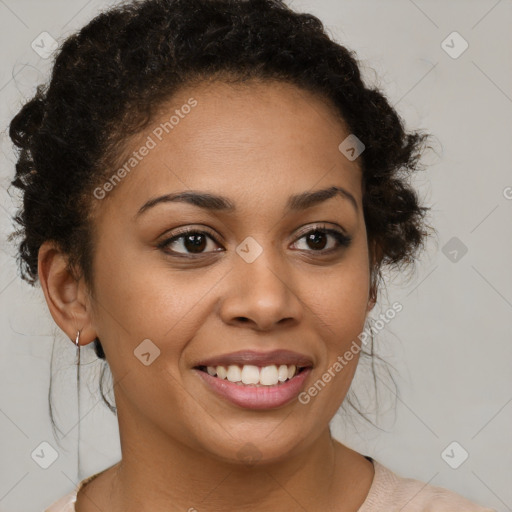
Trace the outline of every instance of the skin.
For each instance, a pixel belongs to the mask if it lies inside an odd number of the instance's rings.
[[[202,359],[242,349],[266,351],[281,348],[307,354],[315,364],[304,389],[313,384],[355,342],[374,303],[370,293],[370,256],[362,207],[361,171],[358,159],[350,162],[337,148],[350,133],[325,100],[292,85],[276,82],[230,85],[216,82],[190,87],[175,95],[143,133],[126,142],[129,152],[139,149],[153,129],[193,96],[199,103],[102,201],[91,197],[95,211],[94,291],[66,272],[66,256],[48,241],[39,252],[39,277],[52,317],[73,342],[79,329],[81,346],[100,338],[113,375],[123,460],[97,477],[78,494],[76,511],[226,511],[309,510],[356,511],[367,496],[374,474],[373,465],[358,453],[331,438],[329,423],[347,394],[358,363],[358,354],[307,405],[295,401],[273,410],[251,411],[227,402],[210,391],[191,368]],[[207,211],[183,202],[159,204],[136,218],[137,211],[147,200],[165,194],[187,190],[206,191],[228,197],[237,207],[236,212]],[[303,211],[285,213],[284,207],[289,195],[331,187],[342,187],[354,197],[358,209],[340,194]],[[191,255],[191,244],[186,245],[183,238],[160,250],[157,245],[184,226],[210,231],[219,243],[208,237],[196,260],[169,255],[171,250]],[[303,235],[319,226],[345,231],[353,238],[350,246],[337,248],[336,238],[326,234],[317,247]],[[254,262],[248,263],[234,250],[249,235],[264,249]],[[144,339],[150,339],[160,350],[160,355],[147,367],[133,353]],[[251,465],[241,459],[238,452],[249,448],[258,460]]]

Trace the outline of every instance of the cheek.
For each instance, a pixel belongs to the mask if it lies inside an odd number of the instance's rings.
[[[370,279],[367,259],[362,254],[358,257],[350,258],[328,271],[318,276],[304,280],[304,287],[310,290],[308,302],[313,312],[321,321],[317,324],[324,327],[322,331],[329,342],[330,350],[342,350],[345,345],[357,337],[363,329],[367,313]]]
[[[364,328],[368,298],[369,273],[363,265],[348,266],[342,271],[334,273],[329,278],[321,280],[322,287],[317,285],[309,303],[311,308],[313,325],[317,336],[318,351],[321,360],[314,377],[299,398],[303,411],[307,411],[308,417],[317,418],[314,422],[319,433],[323,425],[331,420],[341,405],[347,394],[356,371],[361,349],[361,334]]]
[[[162,425],[165,430],[182,439],[190,439],[190,434],[186,428],[187,418],[201,413],[200,405],[191,400],[184,386],[180,372],[180,362],[182,353],[187,344],[194,336],[202,322],[200,302],[220,277],[216,277],[193,280],[184,271],[180,274],[163,265],[148,265],[143,258],[123,258],[120,254],[108,261],[104,259],[97,272],[98,314],[98,335],[103,345],[116,385],[116,402],[119,411],[138,411],[141,417]]]
[[[165,356],[165,361],[172,362],[171,367],[177,365],[182,351],[189,340],[193,338],[207,313],[205,306],[208,302],[208,294],[223,275],[222,271],[211,270],[200,275],[196,270],[191,277],[191,272],[186,270],[177,270],[166,264],[164,259],[155,263],[156,256],[146,257],[142,254],[131,254],[126,251],[116,253],[111,250],[98,255],[99,264],[96,269],[96,281],[97,299],[95,319],[99,337],[103,344],[112,366],[118,368],[118,374],[140,364],[134,357],[134,352],[144,340],[149,339]]]

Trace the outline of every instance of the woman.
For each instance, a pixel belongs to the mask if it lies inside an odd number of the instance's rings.
[[[46,511],[286,511],[291,510],[355,512],[451,510],[490,511],[453,492],[399,476],[369,456],[358,453],[332,438],[328,424],[346,397],[366,340],[365,319],[375,305],[382,268],[411,264],[428,236],[425,213],[407,179],[416,169],[426,135],[405,132],[397,114],[380,92],[364,86],[354,54],[329,39],[317,17],[295,13],[279,0],[148,0],[126,4],[101,14],[64,43],[57,56],[50,82],[11,120],[10,135],[20,152],[14,185],[24,190],[24,205],[18,216],[22,275],[30,283],[40,282],[53,319],[78,348],[93,342],[97,356],[106,360],[112,372],[123,460],[83,481]]]

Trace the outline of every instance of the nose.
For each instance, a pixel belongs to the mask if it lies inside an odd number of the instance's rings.
[[[268,331],[280,326],[290,327],[300,322],[303,314],[303,305],[298,294],[298,274],[291,269],[285,269],[284,265],[278,265],[275,258],[270,258],[270,251],[263,251],[257,259],[250,263],[237,256],[233,269],[225,280],[220,311],[221,318],[226,324],[240,326],[248,326],[257,331]]]

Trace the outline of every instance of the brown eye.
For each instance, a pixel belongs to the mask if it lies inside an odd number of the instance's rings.
[[[186,229],[172,237],[165,240],[158,245],[165,253],[179,257],[199,256],[213,252],[217,252],[223,248],[207,250],[209,240],[219,245],[214,236],[208,232],[194,229]],[[328,253],[339,250],[344,247],[348,247],[352,241],[352,237],[346,235],[340,231],[323,227],[316,227],[303,234],[298,240],[305,240],[306,248],[298,248],[307,252],[312,252],[321,254]],[[329,239],[332,240],[329,248]]]
[[[213,236],[205,231],[191,230],[185,230],[180,234],[165,240],[158,245],[158,248],[163,249],[165,248],[165,252],[180,255],[186,256],[190,254],[195,254],[199,255],[210,252],[218,252],[216,251],[205,251],[208,245],[208,241],[211,240],[217,244],[217,242]],[[168,250],[167,248],[172,246],[172,249]]]
[[[306,236],[306,241],[312,249],[319,250],[324,249],[328,242],[328,234],[318,231],[314,231],[307,235]]]
[[[337,250],[343,247],[348,247],[352,241],[352,237],[346,235],[340,231],[332,229],[318,227],[309,231],[300,237],[298,240],[305,239],[307,247],[305,250],[311,252],[329,252]],[[326,249],[326,245],[328,245],[328,240],[329,236],[335,240],[334,245]]]

